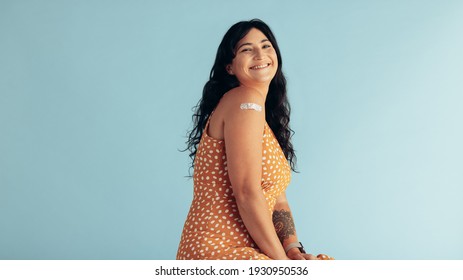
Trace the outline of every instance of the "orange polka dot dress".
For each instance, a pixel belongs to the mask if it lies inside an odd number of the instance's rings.
[[[176,258],[182,260],[196,259],[253,260],[271,259],[261,252],[247,231],[238,211],[227,171],[227,161],[224,141],[213,138],[207,135],[209,120],[208,120],[199,143],[194,163],[194,172],[193,176],[194,186],[193,200],[183,230]],[[267,123],[265,123],[262,143],[263,147],[262,154],[262,174],[261,187],[268,204],[269,214],[272,214],[277,198],[286,188],[290,181],[290,167],[278,142]]]

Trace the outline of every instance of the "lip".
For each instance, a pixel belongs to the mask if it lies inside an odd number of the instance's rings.
[[[259,70],[267,68],[272,64],[270,63],[265,63],[261,64],[255,65],[249,68],[249,69],[254,70]]]

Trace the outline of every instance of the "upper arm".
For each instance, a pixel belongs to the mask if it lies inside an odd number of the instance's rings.
[[[224,136],[228,173],[233,190],[236,197],[242,196],[255,191],[260,190],[262,171],[262,145],[263,133],[265,122],[265,111],[249,110],[240,109],[241,103],[255,103],[265,108],[265,101],[259,93],[237,88],[227,96],[227,108],[224,115]]]

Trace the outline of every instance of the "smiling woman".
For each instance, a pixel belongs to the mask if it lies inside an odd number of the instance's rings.
[[[285,191],[290,181],[291,169],[295,170],[295,155],[291,140],[292,131],[289,127],[290,108],[286,94],[286,80],[282,72],[282,62],[280,52],[275,38],[269,27],[261,21],[256,19],[237,23],[228,30],[219,46],[215,62],[194,115],[194,127],[189,136],[188,147],[193,162],[194,198],[186,220],[177,254],[178,259],[333,259],[323,254],[316,256],[306,253],[298,239]]]
[[[252,87],[252,84],[260,84],[260,87],[264,87],[260,91],[266,94],[268,85],[276,73],[278,66],[278,62],[276,53],[271,43],[259,29],[252,28],[245,37],[238,42],[238,46],[236,49],[236,55],[231,64],[227,65],[227,70],[230,75],[235,75],[240,82],[240,84],[248,87]]]

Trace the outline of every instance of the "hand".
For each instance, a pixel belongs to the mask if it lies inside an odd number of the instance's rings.
[[[301,253],[299,249],[297,248],[293,248],[289,250],[287,254],[288,258],[292,260],[334,260],[334,258],[324,254],[320,254],[316,256],[309,254]]]
[[[292,260],[317,260],[317,259],[314,255],[310,254],[301,253],[299,249],[297,248],[291,248],[287,253],[288,258]]]

